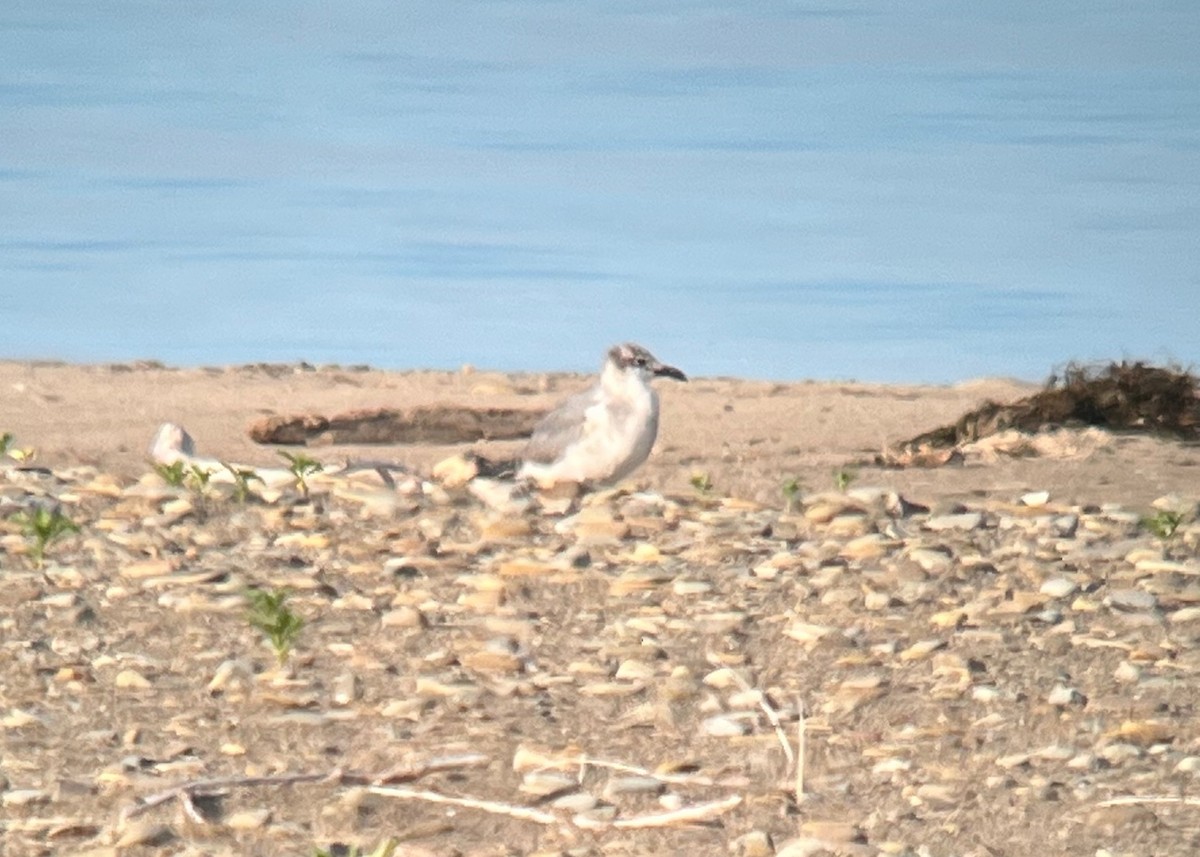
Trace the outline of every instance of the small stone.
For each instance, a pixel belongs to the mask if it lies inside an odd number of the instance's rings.
[[[962,513],[939,515],[927,519],[923,525],[925,529],[937,532],[951,530],[971,531],[980,528],[983,524],[983,514],[979,512],[966,512]]]
[[[1051,523],[1051,527],[1055,534],[1061,538],[1065,539],[1074,537],[1079,527],[1080,519],[1078,515],[1071,514],[1055,517]]]
[[[234,659],[229,659],[224,661],[219,665],[207,687],[208,691],[212,694],[220,693],[230,687],[245,683],[253,674],[252,667],[246,662]]]
[[[478,475],[478,465],[474,459],[462,454],[458,454],[442,460],[435,464],[432,470],[432,477],[446,487],[453,488],[464,486]]]
[[[917,548],[908,552],[908,557],[925,571],[934,574],[946,571],[952,566],[953,560],[951,555],[945,551],[926,548]]]
[[[1044,581],[1039,589],[1039,593],[1043,594],[1055,599],[1067,597],[1074,593],[1078,588],[1077,584],[1069,579],[1064,577],[1055,577]]]
[[[831,843],[850,843],[860,837],[861,833],[856,825],[852,823],[838,820],[812,820],[801,823],[800,828],[800,833]]]
[[[487,649],[467,653],[461,659],[463,666],[472,670],[489,673],[502,673],[513,674],[522,672],[524,668],[524,661],[515,654]]]
[[[526,774],[519,789],[523,793],[540,798],[544,798],[566,792],[574,792],[578,790],[580,785],[577,778],[562,773],[551,771],[535,771]]]
[[[174,832],[167,826],[149,821],[133,821],[124,826],[115,844],[116,848],[120,849],[138,846],[159,846],[164,845],[175,838]]]
[[[423,628],[426,624],[425,617],[418,608],[406,605],[391,610],[383,614],[381,618],[381,627],[386,628],[411,629]]]
[[[1176,772],[1194,774],[1200,771],[1200,756],[1187,756],[1180,760],[1175,767]]]
[[[489,542],[514,542],[528,537],[532,532],[532,524],[527,518],[507,516],[487,521],[480,526],[480,538]]]
[[[653,777],[643,776],[622,776],[610,779],[604,788],[603,797],[607,801],[623,795],[638,794],[649,794],[656,795],[662,793],[665,789],[665,783]]]
[[[1118,681],[1127,684],[1132,684],[1138,682],[1141,676],[1141,672],[1139,668],[1128,661],[1122,661],[1114,671],[1113,676]]]
[[[947,643],[942,640],[926,640],[918,642],[901,652],[899,656],[902,661],[913,661],[922,660],[928,657],[933,653],[946,647]]]
[[[745,720],[724,715],[720,715],[705,719],[701,725],[701,729],[704,734],[713,737],[733,737],[745,735],[751,731]]]
[[[776,854],[771,835],[764,831],[754,830],[740,836],[731,841],[729,845],[729,850],[734,857],[772,857]]]
[[[1085,702],[1087,698],[1073,688],[1070,688],[1063,685],[1057,685],[1048,696],[1047,701],[1050,705],[1061,707]]]
[[[550,806],[556,809],[576,813],[588,812],[596,808],[599,804],[599,800],[593,795],[587,792],[579,791],[563,795],[551,801]]]
[[[1030,507],[1039,507],[1044,506],[1048,503],[1050,496],[1050,491],[1041,490],[1027,493],[1021,496],[1020,500],[1023,505]]]
[[[1117,589],[1110,592],[1104,600],[1106,605],[1118,610],[1130,612],[1140,612],[1152,610],[1157,606],[1157,598],[1152,594],[1142,589]]]
[[[119,672],[114,679],[114,686],[119,689],[140,690],[144,690],[151,687],[151,682],[141,674],[134,670],[130,669],[126,669]]]
[[[173,569],[172,564],[167,560],[148,560],[123,566],[120,571],[121,576],[134,580],[170,575]]]
[[[898,546],[897,542],[880,533],[872,533],[853,539],[845,545],[839,553],[839,555],[848,559],[868,559],[878,557],[888,552]]]
[[[784,631],[785,635],[811,649],[822,639],[835,631],[834,627],[797,621],[787,627]]]
[[[271,820],[272,814],[269,809],[263,808],[262,809],[241,811],[231,814],[225,821],[225,825],[232,830],[255,830],[263,827]]]
[[[332,697],[334,705],[343,707],[349,705],[361,695],[361,684],[356,676],[351,673],[343,673],[334,678]]]
[[[4,792],[0,797],[0,805],[8,807],[23,807],[49,803],[52,797],[48,792],[36,789],[14,789]]]

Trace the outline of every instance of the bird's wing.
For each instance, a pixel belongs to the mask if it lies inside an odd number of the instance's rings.
[[[589,427],[588,410],[598,402],[598,389],[591,388],[569,398],[543,418],[537,425],[522,455],[523,461],[547,464],[556,461],[567,449],[585,436]]]

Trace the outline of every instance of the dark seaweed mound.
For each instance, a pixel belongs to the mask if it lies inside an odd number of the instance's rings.
[[[1010,429],[1031,433],[1064,426],[1096,426],[1119,432],[1145,432],[1186,441],[1200,440],[1200,398],[1197,393],[1197,379],[1188,371],[1173,367],[1158,367],[1139,362],[1120,362],[1104,366],[1068,365],[1061,375],[1053,375],[1039,393],[1008,404],[989,402],[959,418],[954,424],[941,427],[908,440],[902,446],[910,448],[948,448]]]

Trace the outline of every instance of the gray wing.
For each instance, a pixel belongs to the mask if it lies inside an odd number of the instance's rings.
[[[565,450],[582,438],[585,432],[587,410],[598,401],[598,389],[593,387],[571,397],[545,416],[536,426],[532,435],[522,454],[522,461],[546,464],[556,461]]]

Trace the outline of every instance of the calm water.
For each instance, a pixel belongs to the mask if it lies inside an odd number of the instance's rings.
[[[69,2],[9,0],[0,5],[0,356],[100,360],[155,358],[176,364],[304,360],[399,367],[592,368],[609,342],[635,338],[693,374],[943,381],[996,373],[1038,379],[1068,358],[1142,357],[1200,362],[1200,11],[1197,0],[965,3],[596,0],[252,2]]]

